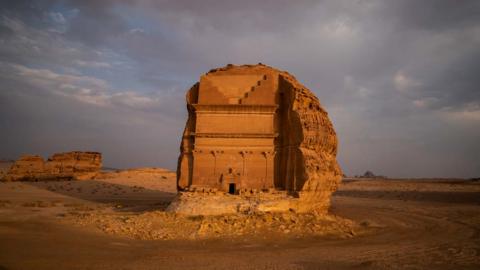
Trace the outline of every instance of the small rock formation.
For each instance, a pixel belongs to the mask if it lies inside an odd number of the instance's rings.
[[[45,168],[47,173],[55,175],[55,174],[64,175],[72,175],[76,178],[88,177],[88,176],[99,172],[101,168],[102,164],[101,154],[97,152],[86,152],[72,151],[74,152],[61,153],[57,153],[50,157],[45,164]]]
[[[388,177],[380,175],[375,175],[372,171],[368,170],[361,176],[356,175],[355,178],[367,178],[384,179]]]
[[[337,146],[336,134],[326,112],[321,106],[317,97],[288,73],[262,64],[237,66],[232,65],[212,70],[200,78],[200,82],[195,84],[186,94],[188,117],[182,140],[177,172],[178,196],[168,210],[193,215],[200,214],[204,215],[251,211],[288,211],[325,213],[329,207],[331,193],[335,191],[342,177],[342,172],[336,160]]]
[[[37,155],[24,155],[14,163],[8,171],[4,179],[8,181],[24,180],[29,179],[35,180],[39,176],[43,175],[45,173],[44,162],[43,158]]]
[[[372,172],[368,170],[364,173],[363,177],[368,178],[373,178],[377,176]]]
[[[24,155],[13,164],[3,179],[7,181],[24,181],[69,180],[77,179],[81,180],[86,179],[92,179],[100,170],[102,166],[102,158],[100,153],[96,152],[88,152],[72,151],[74,152],[60,153],[56,153],[45,162],[42,157],[35,155]]]

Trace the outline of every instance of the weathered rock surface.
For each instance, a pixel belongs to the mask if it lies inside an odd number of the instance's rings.
[[[102,158],[100,153],[96,152],[88,152],[72,151],[74,152],[57,153],[48,159],[45,165],[46,173],[53,175],[60,175],[71,176],[78,179],[89,179],[94,177],[100,170],[102,166]]]
[[[100,153],[96,152],[88,152],[72,151],[74,152],[56,153],[45,162],[42,157],[35,155],[24,155],[13,164],[7,173],[4,179],[8,181],[29,181],[58,180],[91,179],[99,172],[102,166],[102,158]]]
[[[14,163],[8,171],[4,179],[8,181],[25,180],[29,179],[34,181],[41,177],[45,174],[45,164],[43,158],[37,155],[24,155]]]
[[[217,193],[228,193],[239,196],[233,201],[244,201],[240,205],[250,204],[250,208],[262,211],[261,202],[243,194],[261,194],[283,192],[283,196],[273,195],[267,200],[271,204],[278,199],[281,203],[274,207],[277,211],[286,211],[290,209],[300,212],[310,212],[325,213],[329,207],[331,193],[335,191],[342,177],[342,172],[336,160],[337,146],[336,134],[326,112],[321,106],[317,97],[288,73],[264,65],[263,64],[242,66],[228,65],[223,68],[215,69],[202,76],[199,83],[195,84],[187,93],[187,107],[189,114],[182,140],[177,172],[178,191],[182,192],[209,193],[202,201],[217,200],[210,197]],[[210,203],[198,203],[200,196],[179,196],[169,209],[173,211],[191,214],[221,213],[222,204],[212,207]],[[231,206],[225,205],[225,211],[230,213]]]
[[[14,161],[12,160],[0,160],[0,180],[2,180],[5,175],[6,175],[12,165],[13,165]]]

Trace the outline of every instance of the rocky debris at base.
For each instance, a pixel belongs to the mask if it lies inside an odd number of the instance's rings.
[[[257,190],[251,190],[237,195],[233,195],[213,189],[208,190],[189,192],[180,192],[167,209],[167,212],[173,212],[181,214],[194,216],[197,215],[203,215],[207,216],[239,214],[256,214],[270,212],[285,212],[292,211],[301,213],[304,212],[311,212],[319,215],[326,214],[329,203],[328,199],[331,193],[323,194],[328,198],[322,198],[320,192],[314,192],[316,197],[314,201],[309,200],[309,194],[301,194],[296,197],[289,195],[286,191],[272,190],[265,191]],[[324,203],[325,205],[318,205],[315,207],[316,211],[311,210],[314,203],[319,204]],[[306,208],[308,211],[301,211]]]
[[[73,152],[60,153],[56,153],[53,155],[45,162],[41,156],[35,155],[24,155],[12,165],[2,180],[9,181],[35,181],[58,180],[91,179],[97,174],[98,174],[102,166],[102,158],[101,153],[95,152],[89,152],[71,151]]]
[[[318,236],[331,236],[346,238],[356,235],[355,230],[356,226],[352,221],[335,216],[330,215],[298,214],[293,212],[277,213],[260,213],[249,215],[192,216],[160,211],[154,211],[136,215],[121,215],[114,213],[109,214],[92,211],[85,212],[75,212],[68,214],[65,218],[65,222],[71,222],[84,226],[94,226],[105,233],[112,235],[118,235],[130,238],[148,240],[196,239],[262,237],[282,236],[293,237]]]

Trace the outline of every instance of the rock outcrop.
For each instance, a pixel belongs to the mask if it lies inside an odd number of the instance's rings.
[[[58,180],[91,179],[98,173],[99,173],[102,166],[102,158],[100,153],[96,152],[88,152],[72,151],[74,152],[61,153],[57,153],[52,156],[45,162],[42,157],[35,155],[24,155],[13,164],[3,179],[7,181],[35,181]]]
[[[4,179],[8,181],[25,180],[29,179],[30,180],[35,180],[39,178],[37,177],[42,177],[45,173],[45,163],[42,157],[37,155],[24,155],[14,163],[8,171]]]
[[[331,193],[335,191],[342,177],[342,172],[336,160],[337,146],[336,134],[326,112],[322,107],[317,97],[288,73],[264,65],[228,65],[223,68],[215,69],[202,76],[199,83],[195,84],[187,93],[187,107],[189,114],[182,140],[177,172],[179,196],[169,210],[180,212],[190,211],[189,214],[221,214],[222,206],[198,203],[205,195],[216,196],[220,193],[239,196],[225,201],[249,201],[252,211],[285,211],[291,209],[300,212],[326,212],[329,206]],[[232,203],[244,207],[246,203]],[[193,193],[186,196],[185,192]]]

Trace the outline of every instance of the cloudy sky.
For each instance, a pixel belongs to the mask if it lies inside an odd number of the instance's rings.
[[[251,0],[183,1],[179,0],[109,1],[24,1],[1,1],[0,12],[0,158],[14,159],[25,153],[35,153],[46,157],[55,152],[74,150],[93,150],[103,152],[105,166],[116,167],[157,166],[175,169],[180,139],[186,116],[184,92],[210,69],[228,64],[263,63],[288,71],[317,94],[332,119],[339,137],[340,145],[338,158],[346,175],[360,174],[368,169],[377,174],[400,177],[480,177],[480,1],[347,1]]]

